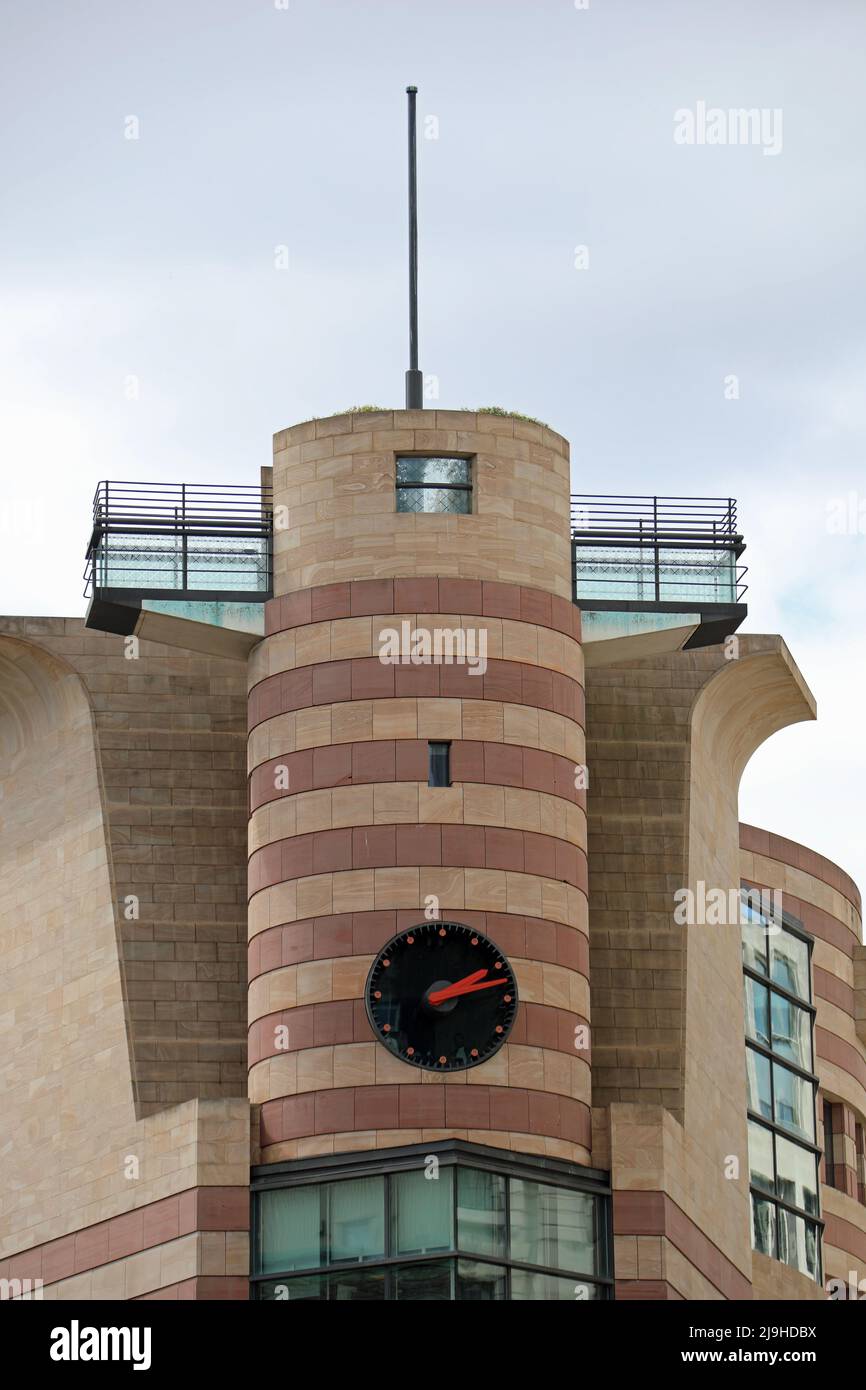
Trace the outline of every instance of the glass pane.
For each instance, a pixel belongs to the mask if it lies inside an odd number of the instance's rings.
[[[403,1301],[450,1301],[452,1297],[452,1285],[453,1261],[444,1260],[433,1263],[404,1266],[396,1266],[393,1271],[394,1298]]]
[[[828,1185],[835,1186],[835,1178],[834,1167],[835,1163],[834,1150],[834,1136],[831,1104],[825,1100],[822,1107],[824,1148],[826,1175],[826,1181]]]
[[[818,1276],[818,1250],[817,1227],[803,1218],[779,1208],[777,1212],[777,1219],[779,1230],[779,1259],[815,1280]]]
[[[660,599],[668,601],[681,601],[723,603],[736,602],[736,560],[733,552],[720,549],[716,552],[699,549],[661,549],[659,553],[660,583]]]
[[[488,1301],[505,1300],[507,1295],[505,1270],[500,1267],[483,1263],[460,1260],[457,1265],[457,1299],[465,1301]]]
[[[497,1174],[461,1167],[458,1171],[458,1247],[464,1250],[495,1256],[506,1254],[505,1203],[505,1179]]]
[[[767,987],[756,982],[749,977],[745,977],[745,1012],[747,1036],[759,1041],[767,1047],[770,1043],[769,992]]]
[[[804,1248],[807,1270],[817,1282],[821,1282],[821,1237],[820,1228],[816,1223],[805,1221],[805,1233]]]
[[[287,1279],[258,1286],[257,1299],[264,1301],[380,1301],[385,1300],[385,1272],[381,1269],[353,1269],[330,1274],[325,1274]]]
[[[772,939],[772,979],[790,992],[808,1001],[810,997],[809,978],[809,951],[806,942],[784,930]]]
[[[379,1177],[338,1181],[327,1185],[329,1256],[331,1262],[374,1258],[384,1255],[384,1179]]]
[[[385,1285],[385,1271],[381,1269],[366,1269],[362,1270],[347,1270],[328,1275],[328,1301],[382,1301],[386,1298]]]
[[[748,899],[744,892],[741,899],[742,943],[743,964],[758,973],[764,975],[768,974],[768,958],[767,954],[768,934],[761,915],[749,906]]]
[[[258,1273],[314,1268],[324,1263],[320,1249],[320,1187],[313,1185],[302,1187],[261,1193],[258,1199]]]
[[[327,1301],[327,1275],[317,1275],[289,1279],[258,1285],[256,1295],[257,1301]]]
[[[778,1124],[797,1133],[810,1140],[814,1140],[814,1107],[813,1086],[783,1066],[773,1063],[773,1082],[775,1102],[775,1119]]]
[[[180,589],[183,584],[183,563],[182,538],[177,535],[142,536],[115,533],[104,536],[99,549],[97,583],[102,586]]]
[[[600,1295],[599,1287],[591,1283],[514,1269],[511,1278],[511,1301],[593,1301],[598,1299]]]
[[[114,533],[103,538],[96,557],[96,582],[99,587],[109,586],[174,590],[259,591],[268,587],[268,542],[260,537],[186,535],[186,548],[180,535],[148,536]]]
[[[808,1013],[780,995],[773,993],[771,997],[772,1019],[772,1047],[775,1052],[798,1065],[805,1070],[812,1071],[811,1018]]]
[[[799,1207],[814,1215],[818,1214],[817,1160],[813,1153],[778,1135],[776,1143],[778,1195],[791,1205]]]
[[[770,1074],[770,1062],[750,1047],[746,1047],[746,1056],[748,1108],[768,1119],[772,1119],[772,1108]]]
[[[267,564],[266,542],[257,538],[187,536],[187,589],[194,590],[256,591],[266,586]]]
[[[775,1189],[774,1181],[773,1138],[772,1132],[763,1126],[750,1121],[748,1127],[750,1182],[772,1193]]]
[[[428,746],[428,785],[432,787],[446,787],[451,785],[450,776],[450,743],[429,741]]]
[[[434,487],[415,488],[411,487],[399,487],[396,494],[397,512],[467,514],[471,512],[471,489],[441,489]]]
[[[775,1257],[775,1225],[776,1207],[771,1203],[752,1195],[752,1249],[771,1257]]]
[[[652,558],[645,558],[646,553],[636,547],[596,546],[589,544],[578,544],[573,550],[575,573],[574,591],[576,597],[624,600],[651,601],[655,600],[655,570]]]
[[[398,483],[421,483],[430,484],[441,483],[469,485],[471,480],[470,459],[441,456],[413,457],[402,456],[396,459],[396,477]]]
[[[390,1198],[391,1202],[392,1254],[409,1254],[435,1252],[453,1248],[453,1169],[440,1167],[438,1178],[427,1178],[425,1169],[396,1174],[391,1179]]]
[[[594,1230],[595,1201],[591,1195],[533,1182],[510,1179],[511,1255],[514,1260],[557,1269],[570,1269],[582,1272],[595,1272],[597,1255]]]

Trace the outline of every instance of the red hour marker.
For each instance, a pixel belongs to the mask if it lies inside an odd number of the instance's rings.
[[[476,1057],[480,1054],[477,1048],[472,1048],[470,1054],[472,1057]]]
[[[446,1056],[439,1056],[439,1060],[440,1064],[445,1064],[447,1060]]]
[[[407,1051],[407,1056],[413,1056],[416,1050],[412,1047],[408,1047],[406,1051]]]

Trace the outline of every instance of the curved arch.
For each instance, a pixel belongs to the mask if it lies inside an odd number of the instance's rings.
[[[81,719],[92,720],[91,705],[85,686],[77,672],[64,660],[29,641],[3,634],[0,638],[0,757],[7,769],[14,767],[17,761],[35,741]]]
[[[727,662],[697,693],[690,715],[693,744],[702,746],[717,767],[730,767],[735,793],[747,763],[753,754],[772,734],[789,725],[817,717],[816,702],[781,637],[748,637],[738,639],[742,654]]]

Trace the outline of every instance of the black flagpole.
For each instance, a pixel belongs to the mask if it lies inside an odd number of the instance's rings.
[[[409,334],[410,366],[405,375],[406,409],[421,409],[423,405],[423,377],[418,365],[418,266],[416,104],[417,87],[411,86],[406,88],[408,97],[408,177],[409,199]]]

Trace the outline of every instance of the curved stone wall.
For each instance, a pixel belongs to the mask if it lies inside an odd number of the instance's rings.
[[[249,1097],[260,1106],[262,1161],[414,1142],[447,1135],[585,1162],[590,1154],[590,1058],[576,1037],[589,1017],[585,792],[576,787],[575,768],[584,763],[583,667],[578,612],[571,601],[568,451],[564,440],[538,424],[461,412],[395,412],[381,417],[349,416],[297,426],[274,440],[275,596],[268,606],[266,636],[250,660]],[[456,1075],[422,1074],[377,1044],[365,1016],[362,991],[373,956],[394,933],[423,919],[430,898],[442,919],[455,918],[488,933],[513,961],[522,1005],[510,1040],[491,1061]],[[473,457],[473,510],[468,516],[396,513],[395,457],[402,453],[457,453]],[[379,659],[385,631],[464,629],[487,646],[483,673],[460,664],[387,665]],[[451,742],[451,787],[427,786],[429,740]]]

